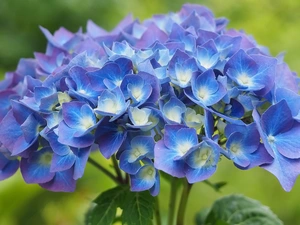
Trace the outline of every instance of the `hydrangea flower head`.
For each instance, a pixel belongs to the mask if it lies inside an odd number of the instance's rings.
[[[48,41],[46,53],[35,53],[33,59],[20,59],[16,71],[7,73],[0,85],[0,180],[10,177],[20,168],[25,182],[38,184],[42,187],[54,191],[75,191],[76,180],[82,177],[89,157],[97,149],[107,159],[114,157],[120,167],[128,176],[132,191],[149,190],[153,196],[159,193],[161,171],[172,176],[186,179],[190,184],[206,180],[216,172],[220,156],[232,161],[237,168],[244,170],[259,166],[274,174],[286,191],[290,191],[300,171],[300,109],[299,80],[282,59],[273,57],[251,37],[243,32],[226,28],[228,21],[223,18],[216,18],[207,7],[186,3],[179,12],[156,16],[141,22],[129,15],[111,31],[106,31],[89,20],[87,24],[87,33],[80,31],[73,33],[62,27],[52,35],[46,28],[40,28]]]

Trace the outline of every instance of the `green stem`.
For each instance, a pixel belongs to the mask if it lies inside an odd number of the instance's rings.
[[[224,138],[220,140],[219,143],[220,146],[224,145],[227,141],[227,140],[228,139]]]
[[[156,225],[162,225],[161,220],[160,209],[159,205],[159,201],[158,197],[159,196],[155,197],[155,211]]]
[[[214,188],[214,185],[208,180],[204,180],[203,183],[204,183],[213,188]]]
[[[185,180],[184,186],[183,188],[180,202],[177,215],[177,220],[176,225],[184,225],[184,218],[187,204],[189,195],[192,187],[192,184],[190,184]]]
[[[212,188],[217,192],[220,192],[221,185],[220,187],[218,187],[213,183],[212,183],[208,180],[204,180],[203,183],[204,183]]]
[[[126,183],[125,182],[122,175],[121,171],[118,165],[118,163],[115,156],[116,155],[112,156],[112,160],[115,171],[117,175],[117,179],[122,183]]]
[[[131,185],[130,184],[130,178],[128,173],[126,173],[125,178],[125,184]]]
[[[171,186],[170,196],[169,203],[168,223],[168,225],[174,225],[175,217],[176,216],[175,214],[176,204],[177,194],[179,183],[177,182],[177,178],[173,177],[172,176],[172,180],[170,184]]]
[[[101,171],[110,178],[117,184],[121,184],[123,183],[119,181],[117,177],[116,177],[109,171],[103,167],[101,165],[91,158],[88,158],[88,162]]]

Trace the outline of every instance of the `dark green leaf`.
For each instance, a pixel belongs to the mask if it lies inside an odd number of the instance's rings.
[[[115,219],[116,215],[116,211],[118,207],[119,207],[123,204],[124,198],[129,190],[127,186],[119,186],[102,193],[94,200],[94,203],[96,203],[95,207],[90,210],[87,214],[86,219],[86,224],[89,225],[111,225]]]
[[[215,224],[216,225],[231,225],[222,220],[218,220]]]
[[[216,201],[212,207],[210,212],[205,222],[205,225],[217,225],[220,220],[225,222],[230,225],[284,225],[277,217],[268,207],[261,205],[258,201],[245,197],[241,195],[231,195],[222,198]]]
[[[152,224],[152,220],[153,216],[155,199],[150,195],[148,191],[143,191],[145,192],[130,192],[127,194],[126,203],[123,207],[122,220],[123,224],[130,225],[148,225]]]
[[[199,212],[197,213],[195,218],[196,224],[197,225],[205,225],[205,221],[210,211],[210,208],[205,208],[203,209]]]

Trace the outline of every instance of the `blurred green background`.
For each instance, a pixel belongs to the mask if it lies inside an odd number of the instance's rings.
[[[111,29],[126,15],[130,13],[142,20],[154,14],[178,11],[185,1],[181,0],[84,0],[54,0],[50,1],[32,0],[0,0],[0,75],[4,76],[4,71],[15,70],[19,58],[33,57],[33,51],[45,51],[46,41],[39,29],[38,25],[48,28],[52,32],[63,26],[74,32],[81,26],[85,28],[86,20],[91,19],[104,28]],[[115,185],[102,174],[90,165],[87,165],[85,176],[78,182],[76,193],[52,193],[44,190],[37,185],[28,185],[23,181],[19,172],[14,176],[0,183],[0,225],[80,225],[84,223],[84,215],[91,201],[102,191]],[[245,0],[241,1],[231,0],[203,0],[193,1],[188,2],[206,5],[211,8],[217,17],[226,17],[230,19],[229,27],[243,29],[254,36],[258,43],[269,47],[272,54],[276,55],[282,51],[286,51],[286,60],[293,71],[300,72],[300,1],[294,0]],[[186,225],[193,225],[195,211],[211,205],[213,201],[222,196],[232,193],[242,193],[249,197],[254,198],[267,205],[283,220],[286,225],[300,225],[300,181],[297,181],[291,193],[285,193],[274,176],[260,168],[256,168],[248,171],[241,171],[234,167],[232,163],[227,160],[223,159],[211,181],[225,181],[229,183],[222,189],[222,193],[217,193],[204,184],[199,183],[194,186],[189,200],[186,219]],[[163,216],[166,216],[168,208],[168,184],[163,180],[160,198]],[[107,161],[102,158],[98,152],[92,156],[104,164],[109,166]]]

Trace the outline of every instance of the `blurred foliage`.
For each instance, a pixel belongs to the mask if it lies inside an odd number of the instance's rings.
[[[129,13],[142,20],[149,17],[153,14],[166,13],[172,11],[178,11],[185,1],[181,0],[80,0],[0,0],[0,72],[1,76],[6,71],[15,69],[19,58],[33,57],[33,51],[44,52],[47,42],[37,26],[41,25],[52,32],[63,26],[74,32],[81,26],[85,29],[86,22],[89,18],[104,28],[110,30],[125,16]],[[90,165],[88,165],[84,177],[78,183],[76,193],[53,193],[43,190],[37,185],[28,185],[23,181],[19,172],[13,177],[0,183],[0,225],[83,225],[84,215],[93,199],[101,192],[113,186],[112,182]],[[245,0],[241,1],[231,0],[191,0],[188,2],[206,5],[212,9],[217,17],[227,17],[230,21],[229,27],[243,29],[254,36],[258,43],[269,47],[272,54],[276,55],[282,51],[286,51],[286,61],[294,71],[300,72],[299,54],[300,48],[298,41],[300,37],[300,1],[292,0]],[[194,185],[189,201],[186,219],[187,224],[192,225],[195,213],[202,208],[210,206],[218,198],[227,194],[240,193],[258,200],[272,209],[286,225],[300,224],[300,184],[298,180],[290,193],[284,192],[276,178],[262,169],[256,168],[246,171],[236,169],[230,161],[223,159],[219,166],[217,173],[212,177],[211,182],[225,181],[227,185],[218,193],[208,186],[202,183]],[[163,217],[167,215],[169,185],[163,179],[162,183],[160,199]],[[93,156],[102,163],[109,167],[108,162],[98,153]]]

